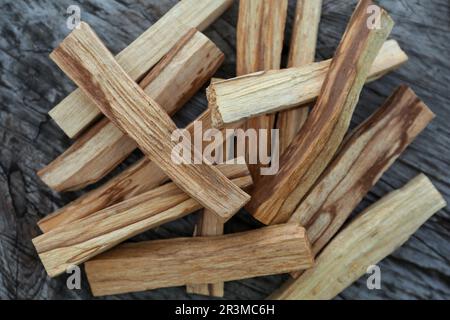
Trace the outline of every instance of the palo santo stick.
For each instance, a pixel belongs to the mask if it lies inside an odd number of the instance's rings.
[[[332,59],[300,67],[261,72],[226,80],[211,84],[208,90],[209,107],[212,109],[213,125],[218,128],[228,124],[262,114],[275,112],[303,106],[317,99],[332,61]],[[373,81],[404,64],[409,59],[394,39],[385,42],[373,64],[368,76],[367,82]]]
[[[113,57],[90,27],[85,23],[81,23],[79,29],[75,29],[50,56],[98,106],[109,119],[119,128],[133,139],[144,153],[151,159],[182,189],[208,209],[212,211],[225,221],[229,219],[249,200],[249,196],[233,184],[215,168],[206,164],[195,165],[182,163],[181,155],[174,152],[179,144],[173,141],[171,136],[177,129],[175,124],[160,106],[145,94],[141,88],[122,70]],[[185,134],[184,139],[180,144],[187,148],[192,148],[190,140]],[[194,149],[197,159],[202,159],[201,151]]]
[[[380,29],[368,29],[367,24],[367,7],[373,4],[371,0],[362,0],[358,4],[331,65],[317,102],[305,124],[292,143],[280,159],[280,171],[274,176],[266,176],[261,179],[261,183],[255,186],[251,202],[246,206],[255,218],[266,224],[275,223],[288,220],[301,200],[324,170],[335,154],[347,131],[361,91],[377,54],[393,27],[393,22],[385,11],[381,9],[380,24]]]
[[[288,67],[300,67],[314,62],[315,57],[319,26],[321,16],[322,0],[298,0],[297,5],[294,25],[289,54]],[[277,128],[279,129],[280,155],[286,150],[307,119],[309,112],[309,108],[306,107],[280,112],[277,119]]]
[[[216,217],[213,213],[205,209],[200,215],[199,220],[196,225],[194,233],[194,236],[203,236],[201,237],[218,236],[223,235],[224,231],[224,223],[218,219]],[[201,295],[217,297],[224,297],[224,282],[216,282],[218,283],[205,284],[187,285],[186,289],[187,293]],[[231,147],[226,140],[221,152],[224,153],[224,160],[230,160],[233,158],[235,151],[232,144]],[[210,80],[213,82],[220,81],[221,79],[214,78]],[[208,122],[207,128],[211,126],[210,119],[211,119],[209,115]],[[234,139],[234,134],[226,138],[229,139]]]
[[[169,183],[162,186],[83,218],[66,225],[60,226],[34,239],[33,242],[41,260],[48,273],[52,277],[59,275],[71,265],[77,265],[93,257],[138,234],[166,223],[183,217],[202,208],[200,204],[180,189],[173,183]],[[220,167],[232,180],[238,187],[247,188],[252,182],[246,166],[229,165]]]
[[[322,6],[322,0],[298,0],[297,4],[294,24],[288,60],[288,67],[298,67],[313,62],[315,58],[316,49]]]
[[[239,2],[239,15],[237,27],[237,76],[265,70],[279,69],[281,65],[281,61],[286,20],[288,3],[288,0],[248,0]],[[270,130],[274,128],[275,115],[260,115],[262,116],[249,120],[245,126],[246,128]],[[260,164],[251,164],[249,167],[256,184],[256,180],[260,175],[259,168]],[[270,150],[270,137],[268,140],[268,150]]]
[[[91,214],[150,190],[168,181],[168,177],[164,173],[155,163],[145,157],[136,164],[126,169],[117,176],[113,178],[100,187],[85,194],[81,197],[38,222],[39,227],[43,232],[47,232],[57,227],[88,216]],[[207,110],[187,127],[188,132],[193,135],[196,122],[201,122],[204,132],[212,128],[210,111]]]
[[[244,75],[258,71],[276,69],[280,68],[287,11],[288,1],[284,0],[246,0],[239,3],[239,15],[237,27],[237,75]]]
[[[338,155],[329,166],[320,179],[292,216],[290,221],[299,223],[306,228],[312,245],[313,254],[318,254],[338,231],[369,190],[374,186],[382,175],[426,126],[430,123],[434,116],[431,110],[406,86],[402,86],[386,101],[384,105],[362,124],[347,138]]]
[[[393,192],[370,207],[345,229],[335,237],[319,256],[314,267],[308,270],[298,279],[290,281],[271,297],[272,299],[319,300],[332,299],[364,274],[369,266],[376,264],[406,242],[412,234],[435,213],[446,206],[446,201],[425,175],[420,175],[401,189]]]
[[[173,115],[182,106],[211,78],[223,61],[224,55],[206,36],[192,29],[189,33],[178,42],[174,47],[152,70],[140,83],[145,92],[159,104],[169,115]],[[86,132],[65,152],[50,164],[38,173],[42,180],[55,191],[68,191],[80,189],[98,181],[108,174],[132,152],[137,146],[135,142],[116,127],[108,119],[104,119]]]
[[[138,81],[164,57],[171,50],[174,45],[188,33],[191,28],[195,28],[201,31],[207,27],[215,20],[232,4],[233,0],[216,0],[212,1],[182,0],[137,39],[119,54],[115,57],[125,71],[133,80]],[[48,113],[69,137],[73,138],[79,134],[102,114],[98,107],[78,88]]]
[[[206,237],[219,236],[223,235],[224,231],[224,223],[218,219],[216,217],[213,213],[208,211],[209,210],[204,210],[200,217],[200,220],[197,224],[196,232],[195,236]],[[197,284],[187,285],[187,293],[201,295],[217,297],[224,297],[224,282],[215,282],[217,283],[205,284]]]
[[[220,281],[230,281],[288,272],[299,263],[306,269],[313,265],[313,260],[306,235],[304,229],[297,224],[286,224],[240,233],[216,237],[205,237],[183,238],[153,241],[122,245],[86,263],[85,267],[89,283],[94,296],[98,296],[140,291],[191,284],[212,283]]]

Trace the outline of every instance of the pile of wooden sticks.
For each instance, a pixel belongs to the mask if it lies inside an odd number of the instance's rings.
[[[232,4],[232,0],[182,0],[115,58],[86,23],[82,23],[51,53],[51,59],[80,87],[51,110],[50,115],[68,136],[77,139],[70,148],[38,173],[47,185],[60,192],[81,189],[102,179],[139,147],[145,158],[97,188],[38,222],[43,234],[32,240],[49,277],[59,276],[70,267],[84,263],[90,287],[95,296],[141,291],[164,287],[185,286],[190,293],[220,297],[224,295],[223,282],[289,272],[293,278],[270,298],[280,299],[331,299],[364,274],[369,266],[375,264],[398,248],[429,218],[447,204],[425,175],[420,175],[405,186],[380,200],[342,228],[352,212],[383,174],[435,116],[407,86],[401,85],[375,113],[352,132],[348,133],[351,119],[364,85],[401,66],[408,58],[395,40],[387,40],[394,24],[388,13],[369,0],[359,1],[333,59],[320,62],[314,60],[322,4],[320,0],[298,0],[288,66],[280,70],[288,0],[240,0],[237,32],[237,78],[225,80],[213,79],[207,91],[209,108],[186,129],[193,133],[195,123],[201,123],[203,130],[215,128],[228,132],[228,128],[279,129],[279,172],[273,175],[260,175],[261,164],[246,165],[244,160],[225,164],[176,164],[171,156],[176,143],[171,136],[177,128],[170,117],[212,78],[225,56],[202,32]],[[200,210],[204,209],[193,237],[123,244],[128,238]],[[267,226],[248,232],[224,235],[224,223],[244,206],[252,216]],[[368,22],[377,7],[379,11],[373,25]]]

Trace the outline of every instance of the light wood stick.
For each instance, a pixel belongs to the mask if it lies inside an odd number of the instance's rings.
[[[268,227],[247,232],[215,237],[206,237],[184,238],[125,244],[98,257],[86,263],[85,267],[89,283],[94,296],[99,296],[177,286],[189,284],[214,283],[220,281],[229,281],[287,272],[298,264],[306,268],[313,266],[313,260],[306,235],[304,229],[297,224],[287,224]]]
[[[60,226],[34,239],[33,243],[46,270],[51,277],[61,274],[71,265],[77,265],[93,257],[138,234],[166,223],[183,217],[202,208],[200,204],[180,189],[173,183],[169,183],[132,198],[68,224]],[[245,188],[253,184],[246,166],[228,165],[220,168],[239,187]]]
[[[296,12],[292,35],[288,61],[288,67],[298,67],[313,62],[315,58],[316,49],[322,6],[322,0],[297,0]]]
[[[224,231],[224,226],[223,222],[217,219],[215,215],[207,210],[204,210],[201,215],[199,221],[196,226],[195,236],[206,237],[219,236],[223,235]],[[217,297],[224,297],[224,282],[215,282],[217,283],[205,284],[194,284],[186,286],[187,293],[201,295]]]
[[[310,189],[332,159],[349,127],[352,115],[369,72],[371,66],[379,50],[393,27],[393,22],[385,11],[381,9],[380,24],[380,29],[368,29],[367,24],[367,7],[373,4],[371,0],[361,0],[358,5],[352,17],[346,32],[336,52],[317,102],[307,121],[290,146],[282,156],[280,160],[280,171],[274,176],[266,176],[261,179],[261,183],[255,186],[251,202],[246,206],[255,218],[266,224],[275,223],[288,220],[296,208],[299,202]]]
[[[199,220],[195,227],[194,236],[219,236],[224,234],[224,223],[215,217],[213,213],[205,209],[200,215]],[[206,284],[187,285],[186,288],[187,293],[201,295],[217,297],[224,297],[224,282],[216,282],[218,283]],[[223,147],[222,152],[225,155],[223,160],[231,160],[234,156],[235,151],[232,144],[230,148],[227,140]],[[221,81],[223,79],[213,78],[211,82]],[[234,134],[226,138],[228,140],[234,138]],[[207,127],[211,126],[210,120]],[[211,119],[209,114],[209,120]]]
[[[435,213],[446,206],[446,202],[427,177],[420,175],[401,189],[393,192],[370,207],[337,236],[324,250],[317,259],[315,267],[307,271],[298,279],[290,281],[271,297],[272,299],[319,300],[332,299],[364,274],[369,266],[376,264],[405,243],[412,234]]]
[[[300,67],[312,63],[315,59],[316,47],[322,7],[322,0],[297,0],[296,12],[290,48],[288,63],[288,67]],[[309,113],[309,107],[304,107],[278,113],[277,127],[279,130],[279,141],[280,155],[286,150],[298,132],[306,121]]]
[[[144,153],[151,159],[182,189],[225,221],[235,214],[249,200],[249,196],[233,184],[215,168],[204,163],[199,165],[185,164],[177,164],[176,160],[182,162],[181,156],[172,151],[179,145],[170,137],[177,129],[175,124],[159,105],[145,94],[141,88],[122,70],[113,57],[90,27],[85,23],[81,23],[80,28],[72,32],[50,56],[97,105],[114,124],[133,139]],[[190,139],[185,134],[181,145],[194,151],[198,159],[202,159],[201,151],[192,148]]]
[[[377,182],[382,175],[426,126],[430,123],[434,116],[433,112],[406,86],[402,86],[386,101],[384,105],[354,131],[346,140],[338,155],[329,166],[312,190],[291,217],[290,221],[299,223],[307,229],[313,252],[316,255],[321,251],[342,226],[350,215],[366,194]],[[298,273],[293,276],[298,277]]]
[[[188,33],[191,28],[195,28],[201,31],[207,27],[215,20],[232,4],[234,0],[216,0],[210,1],[200,0],[183,0],[177,4],[129,46],[116,56],[117,61],[133,80],[138,81],[166,55],[176,43]],[[48,113],[67,135],[72,138],[79,134],[101,115],[101,111],[97,107],[81,90],[77,89]]]
[[[155,163],[144,157],[134,165],[126,169],[117,176],[111,179],[101,186],[85,194],[81,197],[50,215],[39,221],[38,225],[43,232],[47,232],[59,226],[67,224],[87,216],[122,201],[126,200],[150,190],[170,180]],[[209,110],[207,110],[186,128],[192,136],[194,133],[194,126],[196,122],[202,123],[204,132],[212,127]],[[222,133],[226,138],[226,132]]]
[[[159,104],[170,116],[176,112],[210,79],[222,63],[224,56],[222,52],[204,35],[192,29],[189,33],[181,39],[174,47],[152,70],[140,83],[145,92]],[[45,183],[56,191],[70,191],[83,188],[102,179],[127,157],[137,146],[135,142],[116,127],[108,119],[104,119],[83,134],[70,148],[45,168],[37,173]]]
[[[258,71],[276,69],[280,68],[287,11],[288,1],[282,0],[246,0],[239,3],[239,14],[237,28],[237,75],[244,75]]]
[[[212,113],[214,127],[219,128],[234,122],[238,122],[260,114],[271,113],[304,106],[316,100],[324,83],[328,71],[333,59],[300,67],[261,72],[222,81],[211,84],[208,89],[208,95],[209,107]],[[408,60],[407,56],[394,39],[385,42],[373,64],[366,82],[374,81],[389,72],[398,68]]]
[[[237,28],[237,76],[265,70],[278,69],[281,67],[281,61],[286,20],[288,3],[288,0],[248,0],[239,2],[239,14]],[[264,129],[269,130],[274,128],[275,122],[275,115],[261,115],[261,116],[250,120],[245,124],[245,128],[260,129]],[[259,168],[260,164],[250,164],[249,167],[256,184],[260,175]],[[270,138],[268,138],[269,145],[267,150],[270,150]]]

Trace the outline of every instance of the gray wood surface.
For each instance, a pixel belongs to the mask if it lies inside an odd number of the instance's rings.
[[[57,194],[48,189],[38,178],[35,172],[63,152],[72,143],[50,119],[46,113],[75,87],[49,59],[48,55],[68,33],[65,13],[68,5],[77,4],[81,7],[83,20],[91,24],[112,51],[117,53],[153,23],[177,1],[173,0],[96,0],[90,1],[68,0],[0,0],[0,208],[0,299],[92,299],[85,277],[80,290],[67,290],[65,275],[55,279],[48,279],[30,240],[40,233],[35,223],[41,218],[74,199],[82,193]],[[450,59],[450,4],[448,0],[384,0],[379,2],[391,13],[397,24],[392,35],[410,55],[410,62],[400,70],[365,87],[352,126],[359,123],[375,110],[400,83],[409,84],[437,115],[436,119],[384,176],[356,210],[358,212],[389,192],[401,186],[420,172],[427,174],[450,202]],[[382,290],[367,290],[365,276],[340,295],[339,299],[450,299],[450,210],[446,208],[437,214],[418,231],[402,248],[380,263],[382,274]],[[356,2],[352,0],[324,0],[317,59],[331,58]],[[233,77],[235,72],[235,28],[237,20],[237,3],[205,32],[227,55],[218,77]],[[229,283],[225,285],[227,299],[258,299],[266,297],[285,280],[287,276],[274,276]],[[134,240],[165,238],[191,235],[196,216],[192,215],[184,219],[171,223],[141,235]],[[204,299],[186,294],[184,288],[170,288],[108,298],[115,299],[131,298],[144,299]],[[176,117],[179,125],[186,124],[206,107],[204,90],[198,94]],[[225,227],[228,233],[252,228],[257,224],[246,214],[242,212]],[[295,1],[290,1],[287,40],[291,32]],[[135,153],[121,168],[135,161],[140,154]]]

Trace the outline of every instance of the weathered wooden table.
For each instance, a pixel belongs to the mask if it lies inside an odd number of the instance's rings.
[[[66,286],[66,275],[55,279],[48,279],[30,240],[40,233],[35,223],[41,218],[79,196],[81,193],[58,194],[48,189],[38,178],[35,172],[63,152],[72,143],[50,119],[46,113],[75,87],[49,59],[48,55],[68,33],[65,12],[69,5],[76,4],[80,6],[83,20],[89,22],[114,53],[120,51],[175,4],[177,0],[93,0],[89,1],[63,0],[1,0],[0,31],[0,248],[0,299],[87,299],[92,297],[85,277],[80,290],[69,290]],[[353,123],[353,127],[371,114],[397,86],[403,83],[409,84],[437,115],[436,119],[374,188],[359,207],[358,212],[389,192],[401,186],[420,172],[426,173],[449,201],[450,193],[450,2],[446,0],[384,0],[378,2],[391,13],[397,24],[392,35],[410,55],[410,62],[399,70],[367,86],[364,90]],[[382,290],[367,290],[365,276],[340,295],[341,299],[450,299],[450,210],[446,208],[437,214],[402,247],[391,256],[380,263],[382,275]],[[352,0],[324,0],[324,4],[317,59],[330,58],[336,48],[356,1]],[[233,77],[235,72],[235,30],[238,6],[237,3],[205,33],[226,53],[226,60],[218,75],[222,77]],[[274,276],[230,283],[226,283],[226,297],[234,299],[258,299],[266,297],[285,280],[287,276]],[[191,235],[196,216],[191,216],[145,233],[133,240],[165,238]],[[171,288],[110,298],[163,299],[167,298],[184,299],[203,298],[186,294],[184,288]],[[176,117],[178,125],[186,124],[207,106],[203,90]],[[255,224],[245,213],[241,213],[225,227],[228,233],[250,228]],[[290,38],[295,2],[290,0],[289,17],[286,39]],[[139,157],[137,152],[124,165],[130,164]]]

